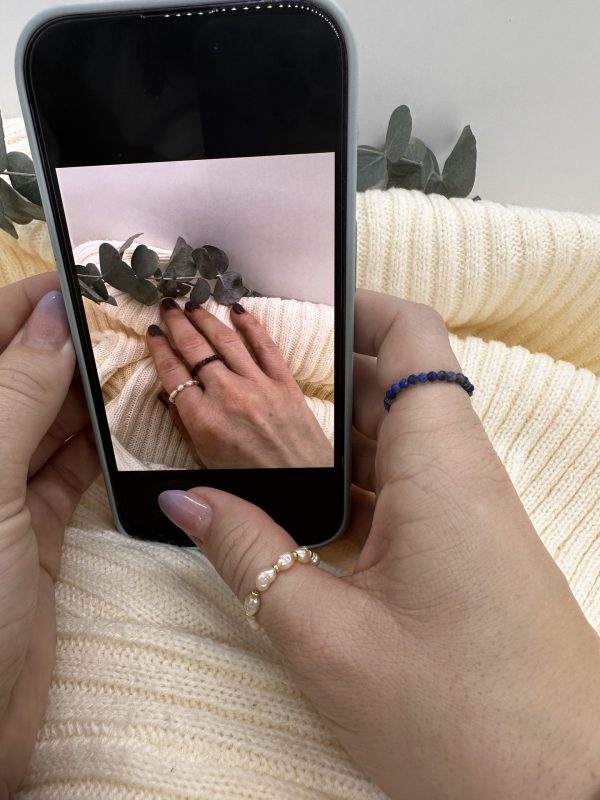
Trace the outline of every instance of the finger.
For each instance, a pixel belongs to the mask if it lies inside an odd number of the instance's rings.
[[[353,424],[358,431],[372,439],[377,439],[378,430],[386,412],[383,405],[383,395],[387,388],[383,392],[379,383],[377,373],[377,359],[370,356],[355,353],[353,364]]]
[[[161,303],[161,317],[166,326],[171,339],[175,347],[188,366],[190,371],[198,363],[208,357],[215,354],[215,350],[207,340],[194,326],[182,311],[177,303],[171,298],[165,298]],[[213,372],[227,370],[227,366],[221,361],[216,360],[205,365],[197,378],[203,386]]]
[[[188,447],[193,458],[200,467],[206,468],[199,455],[195,445],[180,416],[175,404],[169,402],[168,395],[164,390],[158,395],[158,399],[170,416],[171,420]]]
[[[27,503],[30,510],[32,526],[37,535],[40,564],[55,580],[58,575],[64,531],[83,493],[92,483],[101,471],[95,441],[91,429],[88,427],[75,435],[58,450],[29,483],[27,491]],[[49,520],[56,523],[49,525]]]
[[[373,493],[376,487],[375,464],[377,445],[375,441],[365,436],[353,426],[352,433],[352,483],[361,488]]]
[[[273,566],[280,554],[292,552],[298,545],[291,536],[256,506],[222,491],[202,487],[185,492],[175,491],[163,492],[159,497],[159,504],[163,512],[197,544],[238,598],[243,601],[256,586],[258,573]],[[290,569],[280,572],[270,586],[260,593],[260,605],[257,618],[275,644],[288,653],[312,641],[311,648],[319,634],[316,618],[326,626],[335,622],[329,618],[328,609],[333,608],[331,592],[339,592],[342,600],[351,591],[351,587],[341,583],[333,576],[310,563],[295,563]]]
[[[228,367],[233,371],[242,376],[251,377],[257,373],[257,367],[246,346],[237,332],[226,325],[200,305],[191,301],[185,304],[185,312],[192,323],[206,338],[217,352],[223,356]]]
[[[175,388],[192,379],[189,371],[178,356],[173,350],[166,336],[158,325],[150,325],[147,331],[146,341],[159,378],[168,396]],[[197,404],[203,393],[199,386],[189,386],[182,390],[176,397],[176,402],[181,412],[194,414],[197,410]]]
[[[5,349],[16,333],[25,323],[33,311],[38,301],[47,293],[54,290],[58,290],[59,286],[57,272],[49,272],[26,278],[15,283],[0,288],[0,296],[2,300],[3,310],[0,316],[0,352]]]
[[[258,320],[239,303],[235,303],[231,308],[231,321],[239,332],[243,334],[245,340],[260,367],[267,375],[275,380],[293,380],[289,368],[276,344],[271,338],[264,327]]]
[[[28,472],[28,478],[32,477],[70,437],[87,427],[90,423],[88,410],[83,389],[79,375],[76,373],[64,402],[56,418],[39,444],[31,459]]]
[[[60,292],[54,291],[42,296],[29,319],[0,356],[0,462],[2,466],[2,479],[0,483],[0,508],[10,517],[22,500],[30,461],[40,442],[51,426],[64,402],[72,379],[75,362],[63,300]]]

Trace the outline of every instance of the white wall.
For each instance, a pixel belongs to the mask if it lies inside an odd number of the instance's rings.
[[[600,159],[597,154],[600,131],[600,67],[596,37],[600,28],[600,4],[595,0],[421,0],[339,0],[354,26],[359,46],[360,69],[359,128],[362,143],[381,144],[391,109],[404,102],[410,106],[415,120],[415,131],[443,159],[464,124],[470,123],[479,142],[479,165],[475,191],[487,199],[572,210],[600,212]],[[6,117],[19,114],[13,75],[12,58],[17,35],[28,16],[50,4],[43,0],[0,0],[0,107]]]

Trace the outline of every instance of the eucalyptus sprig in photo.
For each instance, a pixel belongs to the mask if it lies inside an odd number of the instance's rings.
[[[32,160],[28,155],[17,151],[7,151],[1,115],[0,113],[0,229],[5,231],[18,240],[18,234],[15,224],[25,225],[34,220],[45,220],[39,189]]]

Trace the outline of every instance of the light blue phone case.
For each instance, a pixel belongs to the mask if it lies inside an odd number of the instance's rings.
[[[126,533],[119,517],[101,437],[81,342],[77,329],[75,312],[66,278],[66,267],[62,259],[55,222],[51,214],[48,190],[42,170],[39,149],[26,90],[24,57],[29,40],[46,22],[65,17],[129,10],[143,12],[158,9],[171,9],[175,12],[214,6],[215,2],[191,2],[186,4],[175,0],[147,0],[143,2],[130,0],[119,0],[111,2],[93,2],[70,6],[62,6],[45,10],[31,19],[22,32],[17,44],[15,59],[16,77],[20,100],[43,203],[47,214],[48,229],[62,289],[85,393],[105,479],[108,496],[115,524],[119,531]],[[345,355],[347,382],[344,394],[348,426],[345,434],[344,463],[345,490],[343,523],[332,537],[319,545],[333,541],[346,527],[349,513],[351,454],[350,422],[351,418],[352,376],[353,309],[355,284],[356,222],[356,112],[357,90],[357,58],[355,41],[346,16],[332,0],[312,0],[304,5],[328,15],[335,23],[344,38],[347,54],[348,99],[347,162],[347,235],[346,294],[347,324],[346,334],[347,350]],[[222,6],[254,7],[271,5],[263,0],[251,0],[242,3],[226,2]],[[302,4],[272,3],[282,7]]]

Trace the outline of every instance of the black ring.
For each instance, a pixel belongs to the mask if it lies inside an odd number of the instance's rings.
[[[216,361],[220,361],[224,362],[224,357],[218,354],[214,354],[203,359],[199,362],[194,365],[190,371],[191,376],[195,379],[199,371],[205,366],[209,363]]]

